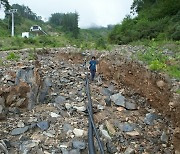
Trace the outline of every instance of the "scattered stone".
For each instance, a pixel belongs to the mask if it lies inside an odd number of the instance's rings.
[[[25,124],[21,121],[19,121],[17,125],[17,127],[21,128],[25,127]]]
[[[23,153],[23,154],[28,152],[29,151],[34,147],[38,146],[39,142],[34,140],[29,140],[31,141],[25,141],[20,145],[20,149]]]
[[[124,123],[122,127],[122,131],[127,132],[132,132],[135,128],[134,124],[126,123]]]
[[[73,144],[73,148],[82,150],[86,148],[86,146],[85,142],[76,140],[75,140],[71,143]]]
[[[161,88],[165,86],[165,82],[161,80],[159,81],[156,82],[156,83],[159,88]]]
[[[164,130],[161,136],[161,138],[160,138],[163,143],[168,143],[169,138],[165,131]]]
[[[111,138],[107,131],[103,129],[103,125],[100,125],[99,129],[100,129],[102,136],[104,136],[106,139],[111,140]]]
[[[65,102],[66,98],[62,96],[59,96],[55,98],[55,103],[60,104]]]
[[[132,131],[130,132],[126,132],[127,135],[134,137],[135,136],[139,136],[140,134],[140,133],[136,131]]]
[[[70,154],[80,154],[80,151],[77,149],[72,149],[74,150],[70,150],[69,153]]]
[[[16,107],[20,107],[23,106],[26,99],[24,98],[17,100],[16,105]]]
[[[137,108],[136,104],[128,102],[125,103],[125,108],[129,110],[136,110]]]
[[[4,120],[6,118],[5,107],[2,105],[0,105],[0,120]]]
[[[27,130],[28,132],[29,127],[27,126],[26,126],[22,128],[17,128],[12,130],[11,135],[16,136],[14,135],[19,135],[25,133]]]
[[[37,123],[37,126],[43,131],[47,130],[49,127],[49,122],[45,121],[40,121],[42,122]]]
[[[124,154],[135,154],[135,150],[129,147],[125,150]]]
[[[125,107],[125,97],[120,94],[122,93],[119,93],[115,94],[111,96],[110,97],[111,101],[113,101],[116,105],[120,106]]]
[[[57,117],[61,116],[53,112],[51,112],[50,116],[51,114],[51,117],[59,118]]]
[[[107,106],[111,106],[111,101],[110,97],[109,97],[105,98],[106,107]]]
[[[78,107],[76,106],[72,107],[78,111],[82,112],[86,111],[86,107],[84,106]]]
[[[67,110],[70,110],[72,107],[73,106],[69,103],[65,103],[65,106]]]
[[[106,145],[108,153],[113,154],[117,152],[117,146],[116,148],[114,144],[111,143],[113,142],[108,142]]]
[[[145,123],[149,125],[153,125],[154,124],[154,120],[158,119],[158,115],[157,115],[154,113],[149,113],[147,114],[146,115],[146,116],[144,120]]]
[[[102,87],[101,92],[104,96],[110,96],[114,93],[112,92],[107,88],[103,88]]]
[[[6,105],[10,106],[16,99],[18,97],[15,95],[8,95],[7,99],[6,100]]]
[[[73,131],[73,127],[69,124],[64,124],[63,126],[63,130],[64,132]]]
[[[53,138],[56,137],[54,135],[48,132],[45,132],[44,130],[43,135]]]
[[[3,106],[5,105],[5,101],[4,97],[1,97],[0,95],[0,105],[4,105]]]
[[[0,140],[0,152],[5,153],[3,154],[8,154],[8,149],[6,148],[8,148],[3,140]]]
[[[99,104],[97,106],[98,111],[99,110],[104,110],[104,106],[103,106]]]
[[[84,130],[75,128],[73,131],[73,133],[74,133],[76,137],[80,137],[83,136],[84,132]]]
[[[117,110],[121,112],[125,110],[125,108],[123,107],[118,107]]]
[[[117,134],[116,133],[116,131],[114,127],[111,123],[106,120],[105,123],[109,133],[113,135]]]

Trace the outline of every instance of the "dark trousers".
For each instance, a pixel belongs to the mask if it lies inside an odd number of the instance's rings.
[[[96,70],[90,70],[91,76],[91,80],[93,81],[95,76]]]

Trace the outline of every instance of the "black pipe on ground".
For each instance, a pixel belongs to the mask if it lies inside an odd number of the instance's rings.
[[[87,108],[89,116],[89,120],[87,121],[89,121],[88,136],[88,140],[89,154],[95,154],[94,142],[93,131],[94,130],[95,135],[100,149],[100,153],[103,154],[104,154],[104,150],[102,144],[100,140],[100,138],[98,134],[97,130],[95,126],[93,117],[92,102],[90,92],[89,82],[88,75],[86,75],[86,92],[88,99],[88,103]]]

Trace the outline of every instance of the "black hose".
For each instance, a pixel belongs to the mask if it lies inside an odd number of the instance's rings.
[[[94,144],[93,133],[93,129],[95,133],[95,134],[100,150],[101,154],[104,154],[104,150],[102,144],[100,140],[100,138],[98,134],[97,130],[95,126],[93,117],[92,102],[90,92],[89,84],[88,79],[88,75],[86,75],[86,92],[88,99],[88,103],[87,108],[89,116],[89,122],[88,135],[89,151],[90,154],[94,154],[95,152]]]

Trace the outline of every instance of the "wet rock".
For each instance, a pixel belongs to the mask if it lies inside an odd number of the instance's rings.
[[[125,107],[125,97],[120,94],[122,93],[118,93],[116,94],[115,94],[111,96],[110,97],[111,101],[113,101],[116,105]]]
[[[162,142],[167,143],[168,143],[169,138],[165,131],[164,130],[160,138]]]
[[[27,126],[26,126],[22,128],[17,128],[12,130],[11,135],[16,136],[14,135],[19,135],[25,133],[27,130],[28,132],[29,127]]]
[[[42,122],[37,123],[37,126],[43,131],[47,130],[49,127],[49,122],[45,121],[40,121]]]
[[[129,147],[125,150],[124,154],[135,154],[135,150]]]
[[[86,148],[86,146],[85,142],[77,140],[75,140],[72,142],[73,148],[82,150]]]
[[[147,114],[146,115],[146,116],[144,120],[145,123],[149,125],[153,125],[154,124],[154,120],[158,119],[158,115],[157,115],[154,113],[149,113]]]
[[[62,96],[59,96],[55,98],[55,103],[60,104],[60,103],[64,103],[66,99],[66,98]]]
[[[75,128],[73,131],[73,133],[74,133],[76,137],[80,137],[84,135],[84,130]]]
[[[106,145],[108,153],[109,153],[113,154],[117,152],[117,147],[115,147],[115,146],[112,142],[108,142]]]

